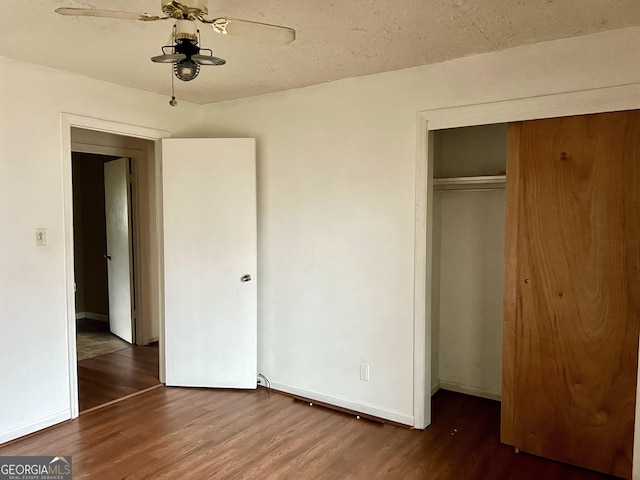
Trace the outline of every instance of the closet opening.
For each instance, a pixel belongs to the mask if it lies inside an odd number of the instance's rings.
[[[431,308],[432,328],[432,395],[441,389],[497,400],[501,399],[503,300],[507,123],[485,125],[437,130],[433,132],[433,222]]]

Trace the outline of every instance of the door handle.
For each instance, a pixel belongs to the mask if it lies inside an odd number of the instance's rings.
[[[106,254],[102,256],[107,260],[111,260],[111,256]]]
[[[240,279],[241,282],[248,282],[252,280],[252,278],[250,274],[245,274],[247,275],[243,275]]]

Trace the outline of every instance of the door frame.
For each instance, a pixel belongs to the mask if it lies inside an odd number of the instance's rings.
[[[432,275],[433,205],[433,141],[434,131],[442,129],[587,114],[634,109],[640,109],[640,84],[627,84],[593,89],[536,96],[500,101],[421,111],[417,113],[416,130],[415,203],[414,256],[414,408],[414,427],[422,430],[431,424],[431,395],[438,385],[432,382],[432,355],[438,351],[432,349],[432,300],[431,295]],[[640,441],[634,443],[633,468],[634,478],[640,478]],[[640,388],[637,388],[636,403],[635,432],[640,432]]]
[[[61,117],[61,142],[63,185],[63,231],[65,250],[65,280],[68,345],[69,395],[71,410],[71,418],[78,418],[79,412],[76,340],[76,332],[74,278],[73,206],[72,163],[71,155],[72,151],[71,130],[74,127],[101,132],[155,141],[155,162],[156,184],[155,198],[157,226],[161,229],[161,191],[159,190],[161,170],[160,161],[160,139],[170,137],[171,133],[167,131],[126,124],[67,113],[62,112]],[[159,333],[160,339],[159,360],[160,370],[160,381],[164,383],[164,375],[163,322],[161,320]],[[161,252],[161,232],[155,232],[158,240],[158,252]],[[158,263],[159,271],[162,272],[162,259],[159,253]],[[159,312],[162,319],[162,302],[159,294]],[[160,288],[162,290],[162,278]]]

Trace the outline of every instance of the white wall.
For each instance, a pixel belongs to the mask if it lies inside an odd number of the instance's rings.
[[[68,358],[67,332],[65,242],[63,210],[63,160],[61,154],[61,112],[166,130],[179,135],[186,135],[195,130],[200,108],[183,102],[176,110],[169,107],[167,98],[19,62],[0,57],[0,90],[3,94],[0,122],[0,220],[4,230],[0,238],[0,383],[2,390],[0,397],[0,443],[70,417],[70,384]],[[36,248],[34,230],[38,227],[47,228],[48,246]]]
[[[279,388],[410,423],[413,416],[413,300],[414,170],[416,150],[416,112],[426,110],[640,82],[640,65],[634,52],[640,50],[640,27],[506,50],[413,69],[350,79],[301,89],[207,106],[205,110],[205,125],[210,136],[256,136],[258,149],[259,261],[259,368]],[[358,364],[364,360],[371,365],[371,381],[359,381]]]
[[[439,282],[439,317],[434,315],[431,321],[439,323],[439,383],[442,388],[498,399],[501,393],[502,351],[502,305],[503,297],[505,202],[504,191],[446,191],[437,193],[441,210],[440,239],[441,246],[440,271],[437,277],[434,272],[433,282]]]
[[[413,222],[413,163],[405,160],[414,156],[413,134],[414,108],[409,108],[399,117],[383,115],[385,111],[398,112],[392,92],[376,97],[356,88],[363,78],[342,83],[209,107],[212,136],[257,136],[258,161],[259,368],[277,388],[412,424],[413,288]],[[370,365],[370,382],[359,381],[359,366],[362,361]]]

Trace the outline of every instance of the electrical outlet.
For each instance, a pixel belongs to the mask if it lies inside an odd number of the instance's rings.
[[[367,364],[360,364],[360,380],[369,382],[370,373],[369,375],[369,365]]]

